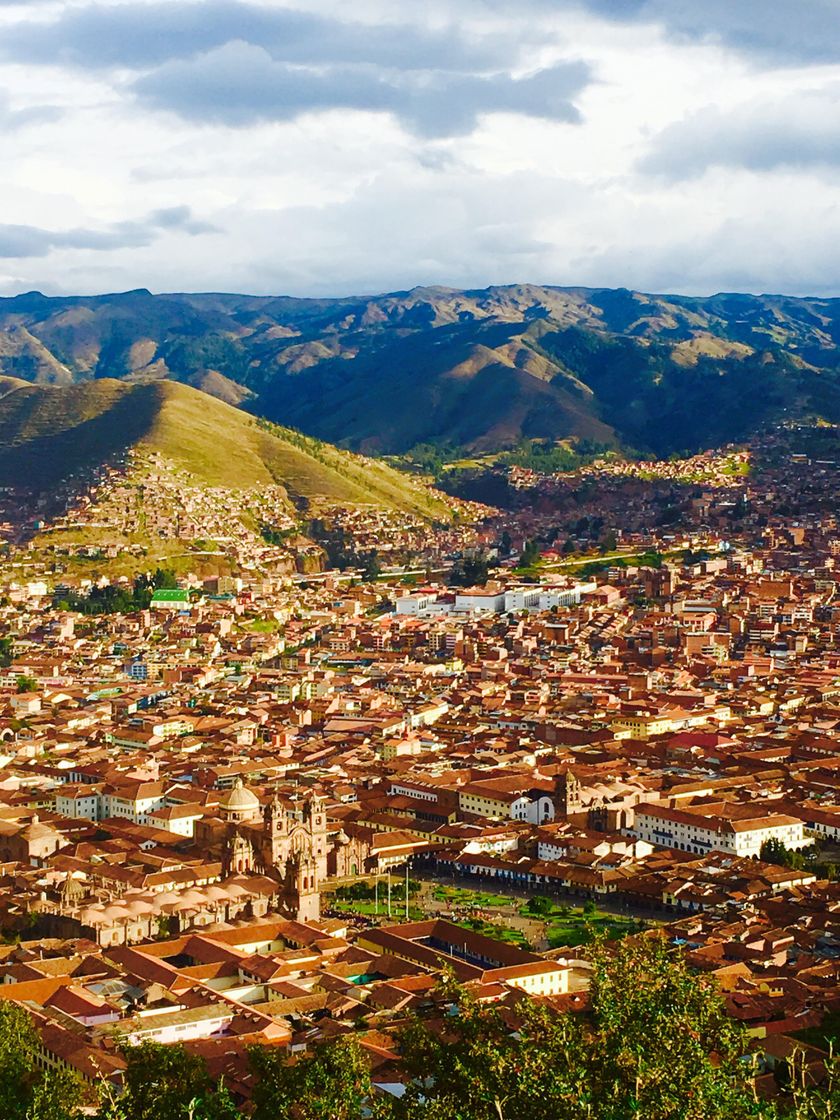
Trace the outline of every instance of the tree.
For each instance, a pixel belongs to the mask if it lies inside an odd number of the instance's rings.
[[[538,1003],[523,1001],[517,1034],[513,1035],[502,1013],[492,1006],[483,1006],[456,986],[450,977],[444,980],[444,994],[450,994],[453,1014],[447,1017],[442,1031],[429,1030],[420,1020],[412,1022],[400,1035],[400,1047],[406,1069],[413,1077],[401,1099],[392,1103],[388,1111],[395,1120],[495,1120],[532,1120],[536,1116],[564,1120],[586,1116],[579,1106],[588,1096],[579,1059],[582,1030],[580,1020],[571,1016],[557,1016]]]
[[[795,869],[802,869],[806,861],[805,855],[801,851],[787,848],[783,842],[776,838],[770,838],[762,843],[760,850],[759,857],[762,861],[779,866]]]
[[[520,556],[519,566],[524,568],[533,566],[539,558],[540,552],[538,542],[532,539],[525,542],[523,550]]]
[[[369,582],[376,580],[381,573],[381,566],[378,551],[374,549],[365,555],[363,559],[363,567],[364,579]]]
[[[614,552],[618,545],[616,533],[612,530],[609,530],[605,535],[602,541],[601,547],[604,552]]]
[[[788,850],[782,841],[774,837],[770,837],[761,844],[759,857],[761,861],[773,864],[779,866],[788,866]]]
[[[253,1120],[358,1120],[369,1115],[365,1105],[372,1092],[368,1063],[361,1048],[355,1039],[341,1038],[319,1047],[313,1055],[290,1063],[286,1052],[277,1048],[254,1047],[248,1056],[256,1077],[253,1099],[254,1103]]]
[[[14,647],[13,640],[9,635],[0,639],[0,668],[7,668],[11,665],[14,658]]]
[[[552,913],[554,906],[552,899],[546,896],[534,895],[528,901],[527,908],[530,913],[541,916],[544,916]]]
[[[83,1095],[81,1079],[73,1072],[62,1068],[50,1071],[39,1078],[34,1086],[30,1108],[27,1112],[27,1120],[75,1120],[81,1115],[80,1111]]]
[[[119,1120],[176,1120],[235,1120],[239,1115],[223,1086],[214,1084],[201,1057],[191,1054],[181,1045],[167,1045],[145,1042],[137,1046],[127,1047],[124,1052],[127,1065],[125,1073],[125,1092],[117,1103]]]
[[[598,1120],[628,1120],[633,1116],[650,1120],[737,1120],[750,1114],[742,1056],[746,1046],[741,1028],[728,1016],[721,996],[710,976],[692,974],[684,958],[660,936],[624,940],[616,945],[597,944],[592,953],[594,972],[590,995],[597,1035],[597,1051],[590,1057],[590,1075],[598,1103]]]
[[[30,1085],[35,1067],[35,1054],[37,1046],[37,1035],[29,1015],[19,1007],[3,1000],[0,1004],[0,1116],[13,1120],[25,1117],[31,1097]]]
[[[24,675],[19,675],[16,681],[17,691],[19,694],[35,692],[38,688],[38,683],[36,679],[30,676]]]
[[[78,1106],[81,1099],[81,1082],[71,1071],[41,1071],[37,1068],[35,1058],[40,1043],[30,1015],[21,1007],[7,1001],[0,1001],[0,1116],[5,1120],[72,1120],[79,1115]]]
[[[171,569],[163,569],[158,567],[155,571],[152,577],[152,586],[156,589],[172,589],[177,588],[178,584],[175,572]]]
[[[398,1042],[405,1066],[412,1078],[402,1099],[390,1105],[389,1114],[397,1120],[521,1120],[680,1120],[742,1120],[757,1114],[740,1058],[746,1046],[740,1027],[730,1019],[712,979],[693,974],[660,936],[594,946],[591,1016],[557,1015],[542,1003],[525,999],[517,1005],[515,1031],[503,1012],[477,1002],[446,980],[453,1006],[441,1029],[431,1029],[416,1019],[403,1031]]]
[[[487,582],[489,567],[486,557],[481,553],[467,553],[458,563],[454,564],[450,572],[449,581],[453,586],[482,586]]]

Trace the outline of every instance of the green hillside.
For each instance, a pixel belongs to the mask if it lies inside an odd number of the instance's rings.
[[[36,489],[50,489],[101,463],[116,461],[130,449],[159,453],[192,475],[197,484],[248,490],[272,484],[282,485],[292,500],[378,505],[407,510],[430,517],[447,518],[445,504],[421,485],[386,466],[334,448],[291,430],[271,425],[188,386],[168,381],[137,384],[109,378],[60,388],[25,385],[0,398],[0,485],[29,485]]]

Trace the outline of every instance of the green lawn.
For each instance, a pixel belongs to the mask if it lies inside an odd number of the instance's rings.
[[[277,631],[281,628],[281,624],[277,619],[271,618],[257,618],[252,620],[248,620],[242,624],[249,631],[255,633],[273,633]]]
[[[486,911],[514,907],[520,917],[545,922],[545,936],[551,948],[584,945],[599,937],[615,940],[642,928],[637,920],[609,913],[596,907],[586,914],[581,906],[575,907],[552,900],[550,909],[545,913],[533,913],[522,899],[487,891],[436,884],[432,891],[432,898],[455,911],[454,923],[488,936],[526,948],[530,946],[524,933],[486,915]],[[378,912],[373,898],[349,899],[339,897],[330,900],[330,905],[343,912],[367,917],[386,916],[386,890],[381,886]],[[409,920],[421,920],[429,916],[428,911],[419,906],[415,895],[409,907]],[[404,920],[404,902],[392,892],[392,919],[396,921]]]
[[[368,917],[387,917],[387,897],[386,890],[381,890],[379,899],[378,908],[374,899],[349,899],[331,898],[325,904],[344,913]],[[391,916],[396,921],[404,920],[405,915],[404,900],[394,898],[392,894],[391,911]],[[415,921],[422,920],[427,917],[426,912],[409,902],[409,921]]]
[[[569,918],[563,918],[549,924],[547,928],[547,939],[551,948],[566,946],[572,947],[589,943],[599,937],[603,937],[609,940],[616,940],[630,933],[636,932],[640,926],[633,920],[611,917],[588,917],[582,915]]]
[[[456,906],[487,908],[516,905],[517,900],[511,897],[487,892],[463,888],[440,886],[434,889],[433,896],[437,901],[446,902]]]
[[[590,904],[585,907],[573,907],[565,903],[559,903],[544,896],[537,896],[544,909],[532,910],[527,903],[519,907],[520,916],[546,921],[546,937],[551,947],[583,945],[597,938],[615,940],[640,929],[639,921],[615,915]]]
[[[525,936],[521,931],[477,918],[471,918],[456,921],[455,924],[496,940],[514,944],[524,949],[530,949],[531,947]]]

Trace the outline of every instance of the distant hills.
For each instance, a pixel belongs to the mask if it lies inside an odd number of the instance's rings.
[[[106,296],[49,298],[35,292],[0,301],[0,374],[40,385],[67,386],[113,378],[132,384],[168,380],[199,388],[225,402],[330,441],[362,451],[400,453],[426,441],[481,451],[513,446],[524,439],[575,439],[667,455],[739,439],[779,416],[818,415],[840,421],[840,300],[722,294],[707,298],[650,295],[624,290],[510,285],[470,291],[434,287],[372,297],[309,299],[211,294],[155,296],[144,290]]]
[[[141,383],[104,378],[72,385],[54,386],[0,383],[0,485],[24,486],[47,491],[104,463],[120,461],[129,450],[160,454],[176,468],[188,473],[194,485],[256,490],[273,484],[284,487],[291,507],[321,501],[329,504],[378,505],[444,519],[449,515],[444,503],[423,485],[383,464],[335,448],[294,431],[267,423],[186,385],[164,381]]]

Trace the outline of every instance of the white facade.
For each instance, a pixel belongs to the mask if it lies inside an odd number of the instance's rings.
[[[480,611],[492,613],[499,613],[504,609],[505,601],[505,593],[501,591],[497,593],[474,592],[456,593],[455,608],[458,611]]]
[[[94,821],[100,819],[100,794],[94,790],[90,795],[74,796],[69,796],[56,793],[55,809],[58,814],[69,819],[86,819]]]
[[[555,607],[568,607],[580,605],[582,595],[596,590],[598,585],[594,580],[577,584],[570,588],[543,589],[540,596],[538,610],[543,611],[549,610]]]
[[[706,817],[658,806],[636,809],[634,826],[628,830],[631,834],[656,846],[677,849],[702,854],[715,850],[729,852],[740,857],[758,857],[763,843],[771,839],[781,841],[786,847],[795,849],[809,846],[813,841],[805,835],[802,822],[790,817],[779,815],[757,818],[753,821],[731,821],[712,816]]]
[[[504,612],[517,612],[527,610],[535,610],[539,609],[541,594],[541,588],[537,585],[510,589],[504,593]]]
[[[396,598],[396,613],[401,615],[418,616],[434,610],[437,599],[437,593],[425,594],[417,593]]]
[[[534,797],[529,802],[525,817],[530,823],[538,825],[555,820],[555,806],[552,798],[549,794],[545,793]]]
[[[114,793],[103,793],[102,798],[102,805],[101,814],[102,818],[110,817],[127,819],[136,824],[147,825],[153,823],[148,816],[151,812],[164,806],[165,799],[163,794],[140,798],[124,797]]]

